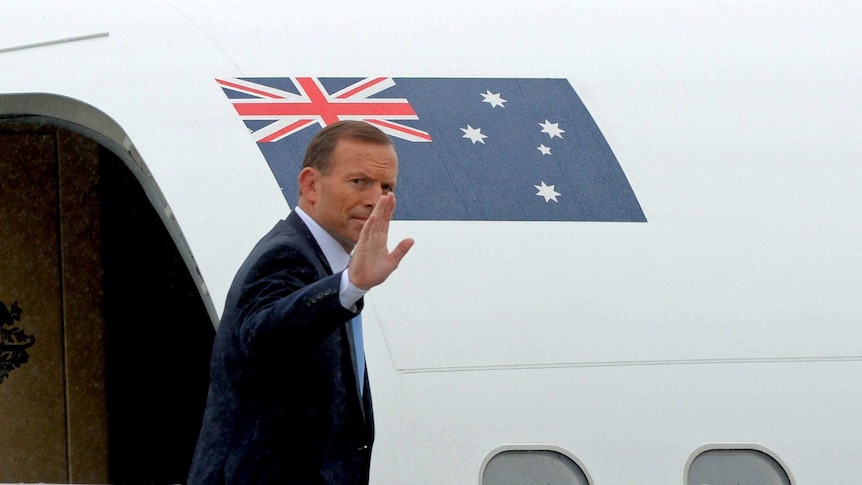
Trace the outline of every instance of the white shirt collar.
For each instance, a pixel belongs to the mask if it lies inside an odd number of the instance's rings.
[[[346,269],[350,260],[350,256],[345,250],[342,245],[306,213],[302,209],[297,206],[294,210],[304,222],[312,234],[315,240],[320,247],[334,274]]]

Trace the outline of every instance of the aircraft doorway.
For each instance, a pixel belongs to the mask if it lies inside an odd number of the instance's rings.
[[[120,158],[93,140],[64,128],[26,120],[0,120],[0,330],[0,478],[0,482],[163,484],[184,482],[200,424],[208,381],[208,363],[215,328],[180,253],[136,178]]]

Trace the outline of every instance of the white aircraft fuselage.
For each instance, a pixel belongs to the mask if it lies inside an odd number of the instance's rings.
[[[861,7],[844,2],[813,4],[556,1],[398,2],[102,2],[72,2],[5,2],[0,20],[0,128],[26,122],[60,126],[96,141],[128,165],[170,234],[210,322],[216,326],[233,275],[257,240],[291,209],[296,198],[283,192],[264,156],[217,79],[314,77],[495,78],[566,79],[578,95],[613,153],[642,210],[645,222],[502,220],[396,220],[389,241],[412,237],[417,243],[390,279],[367,295],[363,314],[368,367],[374,391],[377,432],[372,465],[372,484],[558,483],[688,485],[736,483],[847,484],[857,480],[862,391],[862,180]],[[0,384],[0,394],[38,360],[35,346],[30,359]],[[0,280],[0,300],[11,305],[16,285]],[[424,161],[400,158],[401,179]]]

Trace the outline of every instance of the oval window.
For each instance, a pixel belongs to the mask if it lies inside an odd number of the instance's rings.
[[[752,449],[709,449],[696,456],[689,466],[686,481],[686,485],[735,485],[739,484],[774,485],[792,485],[790,478],[780,463],[767,453]]]
[[[506,450],[498,453],[488,460],[482,473],[482,485],[545,485],[549,484],[570,485],[589,485],[589,481],[585,473],[577,463],[569,457],[559,452],[543,449],[533,450]]]

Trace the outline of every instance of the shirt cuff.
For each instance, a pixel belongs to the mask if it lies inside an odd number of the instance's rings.
[[[366,294],[367,290],[363,290],[350,283],[348,276],[348,272],[346,269],[342,272],[339,290],[339,299],[342,306],[346,309],[352,312],[356,313],[356,302]]]

